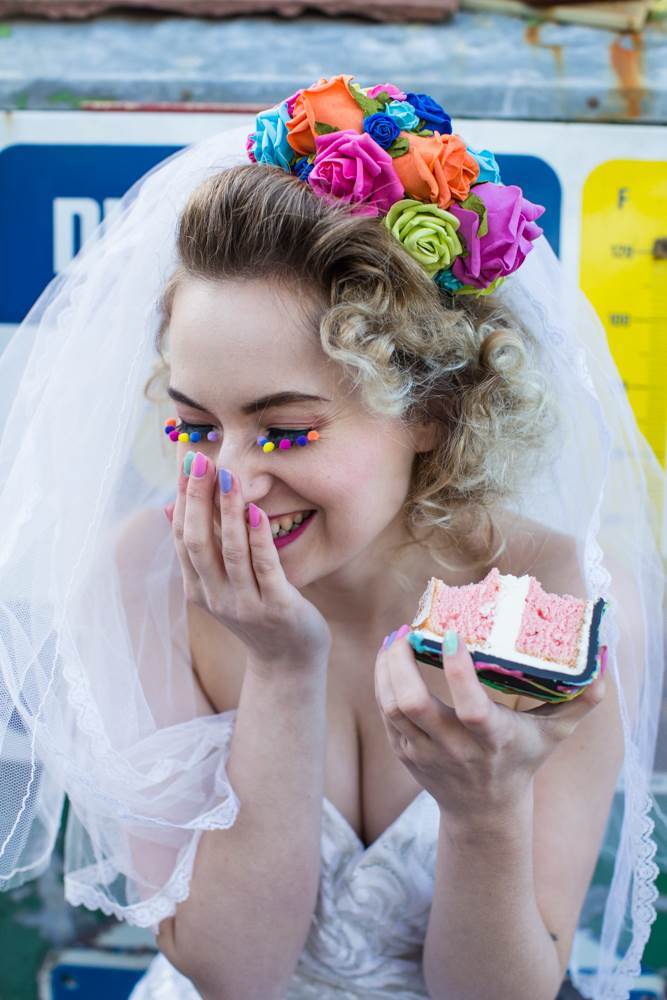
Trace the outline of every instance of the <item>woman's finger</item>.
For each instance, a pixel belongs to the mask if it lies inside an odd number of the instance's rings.
[[[214,547],[212,524],[212,494],[217,484],[216,469],[204,453],[197,451],[189,469],[183,537],[192,565],[197,573],[207,596],[219,593],[224,583],[223,571],[219,554]]]
[[[408,643],[401,641],[410,629],[406,624],[394,633],[392,641],[378,652],[379,679],[378,684],[378,693],[381,699],[381,707],[388,723],[398,735],[404,737],[417,749],[424,748],[432,740],[426,729],[428,715],[431,728],[434,722],[431,696],[414,664],[414,655]]]
[[[286,587],[287,581],[272,534],[269,519],[266,513],[254,504],[249,503],[247,515],[251,558],[254,574],[258,584],[262,600],[268,608],[279,608],[287,599]]]
[[[551,729],[556,739],[560,740],[567,737],[576,727],[581,720],[586,716],[604,699],[606,691],[606,680],[599,675],[596,680],[592,683],[580,694],[566,702],[547,704],[531,709],[521,714],[533,720],[539,720]]]
[[[477,676],[475,666],[465,644],[453,629],[448,631],[443,638],[443,666],[458,719],[467,729],[489,742],[494,742],[497,727],[499,706],[495,705],[488,696]]]
[[[387,666],[386,658],[381,647],[377,655],[375,669],[375,695],[381,717],[390,745],[396,750],[402,750],[401,743],[403,734],[394,721],[397,711],[397,703]]]
[[[189,469],[194,454],[190,452],[184,458],[180,465],[178,477],[177,494],[172,517],[172,533],[185,587],[193,593],[199,582],[198,575],[192,563],[184,541],[184,527],[187,498],[188,476],[184,473],[184,468]]]
[[[236,601],[239,605],[250,600],[256,600],[259,594],[259,589],[253,571],[241,481],[230,470],[223,468],[218,471],[218,487],[220,494],[220,523],[222,543],[222,555],[226,574],[235,591]]]

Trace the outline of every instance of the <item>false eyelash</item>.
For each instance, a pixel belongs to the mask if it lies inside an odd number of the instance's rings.
[[[209,425],[205,424],[201,425],[182,420],[173,429],[179,433],[189,433],[198,432],[203,436],[207,433],[215,429],[214,425]],[[266,436],[269,440],[286,436],[291,435],[307,434],[311,428],[295,429],[289,429],[277,427],[269,427],[266,431]]]
[[[290,428],[289,429],[276,427],[268,427],[264,436],[269,439],[292,435],[307,434],[311,428],[300,429]]]
[[[202,433],[214,430],[214,425],[206,425],[208,424],[199,425],[182,420],[174,429],[179,432],[189,432],[198,431]]]

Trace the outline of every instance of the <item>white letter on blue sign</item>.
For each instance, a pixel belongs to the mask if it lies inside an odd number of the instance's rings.
[[[59,273],[66,267],[93,232],[100,222],[101,211],[98,202],[91,198],[70,198],[63,197],[53,199],[53,237],[54,273]],[[77,217],[79,221],[79,245],[75,247],[75,226],[74,221]]]

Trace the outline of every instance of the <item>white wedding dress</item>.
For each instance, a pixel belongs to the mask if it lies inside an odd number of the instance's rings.
[[[368,849],[338,809],[326,797],[323,801],[321,844],[321,874],[316,904],[307,941],[285,995],[285,1000],[353,1000],[394,997],[403,1000],[425,1000],[428,995],[421,968],[422,951],[434,889],[439,812],[435,799],[424,789]],[[158,954],[127,1000],[198,1000],[200,995],[189,980],[178,972],[162,954]]]

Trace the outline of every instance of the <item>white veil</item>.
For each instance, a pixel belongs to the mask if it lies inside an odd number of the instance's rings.
[[[153,368],[160,292],[175,267],[177,221],[190,193],[204,178],[246,158],[246,128],[231,128],[176,153],[151,170],[126,193],[112,219],[102,223],[67,269],[48,285],[0,357],[0,885],[7,890],[37,876],[49,865],[66,792],[70,802],[65,851],[65,898],[152,930],[185,898],[201,831],[231,826],[240,804],[225,771],[234,713],[212,714],[199,693],[191,667],[183,593],[169,526],[160,509],[175,493],[174,452],[162,429],[171,407],[147,401],[142,390]],[[602,922],[599,969],[592,978],[582,975],[574,948],[570,972],[586,997],[626,998],[655,917],[655,852],[650,784],[660,714],[664,661],[663,568],[658,539],[664,477],[634,418],[599,320],[582,293],[566,286],[562,268],[543,236],[520,268],[494,294],[511,306],[540,341],[545,366],[562,405],[557,445],[512,502],[517,511],[575,539],[586,595],[610,600],[600,639],[609,646],[609,673],[618,686],[625,744],[622,784],[623,807]]]

